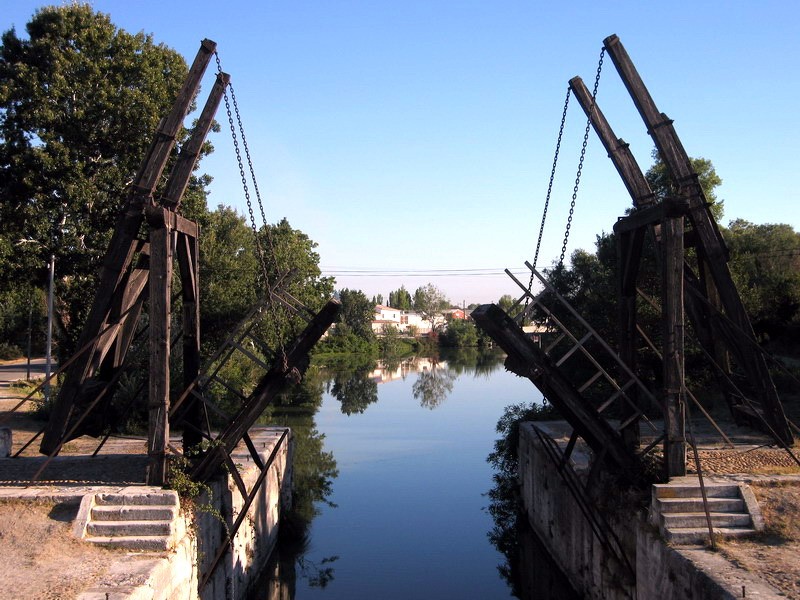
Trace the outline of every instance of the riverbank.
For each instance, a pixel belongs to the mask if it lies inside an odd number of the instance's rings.
[[[520,469],[525,509],[529,522],[556,561],[561,565],[577,590],[586,598],[742,598],[743,589],[746,597],[775,598],[800,597],[800,567],[796,558],[800,549],[800,470],[784,450],[761,448],[758,434],[743,430],[732,434],[734,448],[723,448],[708,437],[698,440],[706,485],[749,484],[759,504],[766,528],[745,538],[732,539],[718,534],[716,552],[706,544],[668,543],[651,523],[649,489],[626,491],[617,488],[609,495],[599,490],[579,500],[566,483],[558,466],[553,464],[532,424],[523,424],[520,437]],[[536,422],[541,431],[563,449],[568,442],[568,427],[558,422]],[[590,453],[579,444],[571,457],[578,478],[585,480],[590,462]],[[697,476],[691,476],[674,482],[697,485]]]
[[[136,498],[161,491],[145,486],[146,440],[140,437],[113,438],[98,457],[90,456],[99,441],[81,437],[66,444],[61,454],[46,465],[47,458],[37,455],[33,444],[17,459],[0,459],[0,537],[5,555],[0,565],[0,580],[16,599],[78,598],[82,600],[140,598],[176,599],[229,597],[240,598],[257,578],[277,540],[278,518],[282,507],[290,503],[291,471],[290,438],[281,437],[285,428],[260,428],[251,429],[251,438],[264,463],[276,448],[275,458],[257,495],[231,545],[234,551],[226,553],[200,596],[197,588],[200,575],[209,572],[218,548],[227,546],[220,517],[230,525],[244,509],[244,500],[230,475],[214,481],[200,497],[182,505],[168,526],[172,533],[167,549],[147,551],[124,547],[103,547],[75,537],[74,525],[85,497],[120,497],[130,508],[139,502]],[[19,450],[42,425],[26,411],[7,413],[22,397],[12,389],[0,389],[0,417],[6,417],[14,432],[13,451]],[[231,457],[249,491],[260,474],[247,449],[242,446]],[[171,445],[180,447],[180,440],[175,438]],[[36,484],[30,481],[38,473]]]

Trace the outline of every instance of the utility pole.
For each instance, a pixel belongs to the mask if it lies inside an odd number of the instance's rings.
[[[48,315],[46,350],[46,376],[44,390],[45,403],[49,402],[50,398],[50,388],[51,360],[52,338],[53,302],[54,272],[54,266],[55,258],[52,254],[49,266],[49,283],[47,307]]]

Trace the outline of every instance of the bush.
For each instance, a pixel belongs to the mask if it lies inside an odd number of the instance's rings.
[[[467,347],[474,347],[478,345],[478,333],[474,324],[468,321],[462,320],[452,320],[448,325],[446,330],[440,338],[441,345],[449,347],[456,347],[460,348]]]
[[[0,360],[11,360],[20,358],[24,356],[22,350],[17,346],[13,344],[6,342],[0,342]]]

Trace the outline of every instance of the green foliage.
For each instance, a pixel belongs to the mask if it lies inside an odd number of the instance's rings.
[[[361,290],[352,290],[345,288],[338,292],[339,300],[341,303],[341,309],[336,323],[342,323],[346,325],[352,333],[368,341],[372,341],[374,335],[371,325],[375,312],[375,305],[366,296]]]
[[[449,322],[446,330],[439,338],[440,344],[445,346],[462,348],[479,346],[479,338],[476,326],[470,321],[453,319]]]
[[[62,354],[70,354],[93,297],[97,274],[129,182],[134,178],[160,119],[169,110],[188,71],[182,56],[143,33],[131,34],[115,27],[108,16],[94,11],[90,5],[79,2],[39,9],[26,26],[28,38],[20,38],[14,29],[4,32],[0,49],[0,198],[0,290],[7,291],[24,280],[43,290],[47,281],[47,264],[52,253],[56,258],[56,314]],[[191,204],[204,199],[205,177],[195,178],[190,185]]]
[[[733,277],[751,320],[755,332],[763,341],[788,340],[794,338],[800,326],[800,234],[787,224],[769,224],[757,225],[737,218],[723,232],[731,257],[729,265]]]
[[[403,310],[411,310],[412,306],[412,299],[410,294],[403,285],[399,289],[389,293],[389,306]]]
[[[722,183],[722,179],[718,176],[711,161],[703,158],[690,158],[692,170],[698,175],[698,181],[707,202],[711,204],[711,211],[714,217],[718,222],[722,219],[724,212],[724,201],[717,198],[715,189]],[[679,187],[673,180],[665,164],[661,159],[656,149],[652,153],[654,163],[645,175],[651,189],[659,200],[672,196],[678,195]]]
[[[384,358],[395,358],[409,353],[413,351],[413,347],[402,337],[399,331],[395,326],[388,324],[384,324],[382,328],[381,334],[377,339],[380,356]]]
[[[335,327],[330,330],[327,336],[316,345],[315,350],[315,355],[346,353],[356,354],[374,357],[378,354],[378,347],[375,340],[367,340],[351,331],[349,327],[343,323],[338,323]]]
[[[436,320],[443,310],[449,307],[450,303],[442,291],[430,283],[420,287],[415,292],[413,298],[413,308],[417,312],[426,320],[432,324],[433,332],[442,324]]]

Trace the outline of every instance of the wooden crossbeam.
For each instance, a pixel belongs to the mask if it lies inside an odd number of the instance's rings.
[[[307,366],[308,354],[314,345],[335,320],[341,307],[339,302],[332,298],[293,341],[283,354],[276,357],[271,367],[236,414],[220,433],[213,450],[206,454],[190,474],[195,481],[207,481],[215,476],[225,456],[232,452],[269,404],[286,385],[293,378],[302,374]]]

